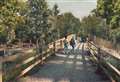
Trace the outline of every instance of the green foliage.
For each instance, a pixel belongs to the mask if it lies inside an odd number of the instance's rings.
[[[50,11],[52,11],[51,17],[52,21],[51,19],[52,28],[53,28],[51,32],[53,31],[52,35],[54,36],[51,36],[55,38],[52,40],[58,39],[60,36],[60,29],[56,27],[58,27],[57,24],[58,20],[58,16],[59,12],[60,12],[57,4],[56,4],[52,7],[54,8]]]
[[[46,41],[47,41],[46,38],[46,36],[48,32],[47,33],[48,27],[48,15],[49,17],[47,2],[46,4],[45,0],[29,0],[29,9],[27,17],[27,25],[29,30],[28,31],[29,39],[33,39],[32,40],[34,39],[35,41],[42,38],[43,39]]]
[[[3,30],[1,33],[0,31],[0,44],[5,44],[7,40],[6,36],[7,38],[7,32],[6,34]]]
[[[59,12],[58,6],[59,5],[55,4],[52,11],[53,12],[53,16],[57,16],[58,15],[60,11]]]
[[[59,9],[57,5],[58,4],[55,4],[52,11],[53,14],[49,17],[49,22],[51,25],[51,29],[50,29],[53,34],[54,32],[53,37],[55,38],[64,37],[66,35],[73,33],[78,33],[80,28],[80,20],[78,18],[74,17],[74,15],[73,14],[69,12],[65,13],[59,15]]]
[[[111,17],[113,14],[113,10],[112,9],[113,5],[112,4],[112,0],[107,1],[109,0],[98,0],[97,3],[97,14],[101,16],[102,17],[107,19],[106,23],[109,24],[110,24]]]
[[[29,29],[27,25],[23,24],[19,24],[19,26],[18,24],[15,30],[16,35],[16,39],[20,39],[22,41],[27,41],[28,38],[29,40],[29,36],[30,37],[28,33],[28,29]]]
[[[22,41],[31,40],[32,42],[36,42],[36,41],[41,39],[45,41],[45,43],[48,43],[66,35],[67,34],[73,33],[77,33],[79,31],[78,28],[80,28],[80,22],[78,18],[74,17],[72,13],[66,13],[59,15],[59,11],[60,12],[57,4],[55,4],[51,11],[50,9],[49,9],[46,1],[44,0],[29,0],[25,2],[23,2],[20,0],[1,0],[0,3],[0,36],[0,40],[6,42],[6,41],[10,42],[15,39],[18,39]]]
[[[120,43],[119,40],[120,42],[120,28],[117,29],[113,30],[112,30],[110,34],[112,35],[110,35],[112,42],[113,40],[114,44],[116,43]]]
[[[1,0],[0,3],[0,31],[7,33],[7,38],[9,41],[15,38],[15,34],[14,31],[16,27],[17,24],[24,21],[24,17],[20,15],[21,11],[24,10],[24,4],[26,4],[22,2],[17,0]]]
[[[81,22],[81,36],[86,36],[90,34],[91,35],[93,35],[105,38],[105,35],[107,35],[106,30],[105,24],[103,20],[99,17],[97,17],[93,14],[94,15],[89,15],[88,17],[84,17]]]
[[[65,32],[66,30],[66,33],[77,33],[79,28],[80,28],[80,20],[78,18],[74,17],[72,13],[64,13],[63,16],[64,17],[64,21],[63,21],[65,26],[64,27]]]
[[[98,15],[104,17],[102,18],[106,18],[106,22],[109,26],[110,24],[111,29],[112,28],[116,27],[115,24],[119,25],[117,24],[118,20],[119,16],[118,18],[119,14],[118,15],[119,10],[119,2],[120,4],[119,0],[108,0],[110,1],[106,0],[98,0],[97,5],[97,13]]]
[[[119,42],[119,40],[120,36],[119,38],[120,29],[119,31],[120,27],[120,0],[108,0],[110,1],[106,0],[98,0],[97,5],[96,13],[97,11],[96,15],[98,16],[102,16],[101,17],[106,19],[106,23],[108,27],[107,28],[109,31],[109,36],[111,40],[115,43]]]

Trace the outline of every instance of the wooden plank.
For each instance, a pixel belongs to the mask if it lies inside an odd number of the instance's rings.
[[[96,45],[92,42],[88,41],[88,43],[89,43],[95,47],[98,48],[100,47]]]
[[[111,64],[107,62],[105,62],[105,65],[106,63],[110,70],[111,68],[120,78],[120,71]],[[108,77],[111,81],[112,82],[116,82],[112,77],[108,71],[109,70],[105,69],[101,64],[100,66]],[[93,57],[96,61],[96,62],[100,63],[99,62],[95,56],[93,55],[96,54],[92,51],[95,51],[91,48],[89,48],[91,53]],[[103,61],[104,61],[104,60],[103,59]]]
[[[95,57],[95,53],[94,52],[90,50],[90,52],[92,56],[98,65],[99,62],[97,58]]]
[[[104,72],[111,81],[112,82],[116,82],[112,77],[110,73],[109,73],[107,69],[106,69],[101,65],[99,66],[102,68]]]
[[[120,60],[120,54],[116,52],[113,50],[103,47],[101,47],[102,50],[106,52],[111,56],[119,60]]]
[[[120,76],[120,71],[111,64],[108,62],[106,62],[107,65],[114,70],[117,74],[118,75]],[[94,50],[92,49],[90,47],[90,50],[92,50],[91,53],[94,54],[92,51]],[[95,59],[96,59],[96,58],[95,57]]]
[[[22,66],[23,65],[28,63],[32,61],[42,55],[35,55],[37,56],[33,56],[25,60],[21,63],[20,64],[16,64],[14,68],[12,67],[5,71],[14,70]],[[45,52],[44,50],[43,54],[44,54],[50,51],[50,49],[49,49]]]
[[[120,78],[120,71],[118,69],[108,62],[105,63],[116,73]]]
[[[28,58],[28,59],[24,61],[20,64],[17,64],[16,66],[17,68],[16,69],[24,64],[26,64],[37,58],[41,56],[42,55],[36,55],[36,56]],[[48,49],[45,53],[45,51],[41,54],[44,54],[50,51],[50,49]]]
[[[115,51],[111,49],[109,49],[99,45],[99,46],[93,43],[89,42],[89,43],[97,48],[99,48],[104,51],[108,53],[109,53],[110,56],[112,56],[117,59],[120,60],[120,54]]]
[[[42,62],[43,59],[44,60],[52,54],[47,54],[46,56],[42,58],[42,60],[37,60],[39,61],[37,61],[33,64],[31,65],[27,68],[21,72],[21,73],[17,78],[17,79],[24,75],[33,68],[37,65]]]
[[[104,47],[100,47],[102,51],[104,51],[108,53],[109,55],[110,56],[118,60],[119,62],[120,60],[120,55],[114,51],[112,51]],[[120,78],[120,70],[119,70],[111,64],[107,62],[105,63],[108,65]],[[92,43],[91,45],[93,45]],[[95,45],[95,44],[94,43],[94,45]]]
[[[0,62],[0,82],[2,82],[2,62]]]
[[[51,55],[51,53],[47,53],[47,55],[45,55],[42,59],[42,60],[37,60],[39,61],[37,61],[33,64],[28,67],[22,71],[20,75],[16,77],[18,78],[24,75],[25,74],[37,65],[42,62],[42,61],[43,59],[44,60]],[[16,70],[16,67],[19,68],[24,64],[26,64],[35,59],[40,56],[34,56],[36,57],[31,57],[24,61],[20,64],[17,64],[15,68]],[[52,41],[48,46],[49,46],[49,50],[48,48],[45,53],[51,51],[50,49],[54,48],[53,43]],[[65,39],[63,38],[55,41],[56,43],[56,45],[60,45],[60,41]],[[69,41],[71,39],[73,35],[69,35],[68,37]],[[57,49],[58,49],[58,48],[57,47]],[[44,54],[44,53],[43,52],[43,54]]]
[[[17,78],[17,79],[24,75],[34,67],[40,63],[42,61],[40,60],[31,65],[27,68],[21,72],[21,73]]]
[[[102,68],[104,72],[108,77],[111,81],[112,82],[116,82],[109,73],[102,65],[99,66]],[[92,53],[92,55],[96,62],[99,63],[99,62],[95,56],[94,57],[94,53]]]
[[[35,62],[35,63],[31,65],[27,68],[21,72],[21,74],[16,78],[19,78],[25,74],[29,71],[34,67],[40,63],[41,63],[43,59],[44,61],[48,56],[49,58],[50,54],[47,54],[46,56],[42,58],[42,60],[39,60]],[[51,47],[52,49],[53,45],[52,48],[51,45],[48,46]],[[57,42],[58,42],[58,41],[57,40]],[[48,51],[49,51],[49,50],[48,49]]]

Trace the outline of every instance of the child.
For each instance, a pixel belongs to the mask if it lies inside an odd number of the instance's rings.
[[[64,52],[67,53],[68,45],[67,37],[66,36],[64,42],[63,40],[64,44]]]

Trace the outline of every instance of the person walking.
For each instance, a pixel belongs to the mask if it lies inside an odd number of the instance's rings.
[[[70,45],[72,46],[72,50],[74,53],[75,45],[75,41],[73,37],[70,41]]]
[[[65,40],[63,41],[64,45],[64,53],[66,54],[67,53],[68,45],[67,36],[65,36]]]

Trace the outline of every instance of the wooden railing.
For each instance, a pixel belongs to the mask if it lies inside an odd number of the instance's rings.
[[[106,51],[104,51],[98,46],[91,42],[88,42],[89,48],[90,51],[92,56],[93,56],[93,61],[96,62],[103,70],[105,74],[106,72],[106,74],[111,81],[112,82],[120,82],[120,67],[119,70],[116,66],[115,68],[115,65],[110,63],[110,62],[105,59],[109,58],[107,57],[115,59],[116,61],[120,62],[120,59],[119,59],[116,57],[107,53],[108,54],[104,53]]]
[[[3,63],[3,67],[2,69],[3,73],[2,75],[3,81],[1,82],[13,82],[13,80],[17,80],[19,78],[24,75],[32,69],[39,64],[43,63],[44,60],[50,56],[55,54],[55,53],[58,49],[63,48],[63,42],[64,38],[62,38],[60,39],[55,41],[49,44],[48,43],[48,48],[46,50],[42,51],[42,53],[38,55],[38,53],[37,55],[35,51],[34,53],[34,48],[32,49],[32,53],[30,53],[26,55],[28,57],[26,57],[22,60],[23,59],[19,59],[20,55],[21,54],[17,54],[18,56],[19,57],[15,57],[14,60],[11,61],[16,65],[8,65],[10,66],[6,67],[6,62],[10,62],[10,60],[2,62]],[[68,40],[69,40],[71,39],[73,35],[71,34],[72,35],[68,35]],[[22,58],[25,56],[21,57]]]

